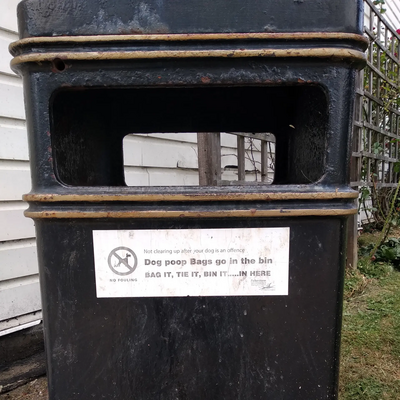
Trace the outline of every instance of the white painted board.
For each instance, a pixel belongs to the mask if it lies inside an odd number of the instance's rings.
[[[22,80],[16,76],[12,76],[4,75],[0,74],[0,116],[4,117],[20,119],[25,119],[25,112],[24,105],[22,84]]]
[[[11,42],[18,40],[18,35],[14,33],[9,32],[5,30],[0,27],[0,56],[1,54],[0,61],[0,72],[15,75],[15,73],[11,70],[10,65],[11,60],[12,56],[9,52],[8,47]]]
[[[35,239],[25,239],[27,240],[9,241],[0,243],[0,282],[25,276],[33,275],[38,273],[38,268],[36,248],[36,244]]]
[[[395,30],[400,29],[400,1],[398,0],[386,0],[384,6],[383,6],[386,10],[386,11],[383,15],[384,17],[391,25]]]
[[[0,0],[0,27],[1,27],[13,32],[17,32],[18,28],[17,27],[17,5],[22,0]]]
[[[39,324],[42,320],[42,311],[35,311],[37,312],[30,313],[16,317],[0,321],[0,337],[26,328],[32,326]]]
[[[26,208],[27,208],[27,204],[22,202],[12,202],[8,203],[0,203],[0,241],[17,240],[17,239],[30,238],[34,237],[35,235],[34,223],[30,218],[26,218],[23,213]]]
[[[199,185],[198,173],[197,171],[182,169],[154,168],[130,167],[126,165],[124,169],[125,177],[125,181],[128,186],[175,186],[180,185],[184,186],[189,185]]]
[[[11,161],[4,161],[0,160],[0,201],[9,200],[22,200],[22,194],[30,192],[31,187],[31,179],[29,166],[29,162]]]
[[[147,136],[146,137],[134,135],[125,136],[123,143],[124,153],[124,165],[137,166],[152,167],[175,168],[179,167],[184,168],[197,168],[197,145],[190,143],[177,142],[169,140],[164,140]]]
[[[28,151],[27,131],[26,130],[25,121],[11,118],[5,118],[0,116],[0,159],[9,160],[28,160],[29,156]]]
[[[33,312],[41,310],[41,304],[39,282],[38,275],[8,281],[0,282],[0,321]]]

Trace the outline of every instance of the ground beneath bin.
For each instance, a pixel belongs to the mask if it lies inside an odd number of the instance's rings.
[[[17,388],[11,391],[0,395],[0,400],[48,400],[47,379],[46,377],[42,377],[35,380]]]

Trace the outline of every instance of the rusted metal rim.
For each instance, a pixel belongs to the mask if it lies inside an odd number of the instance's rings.
[[[15,52],[18,47],[35,44],[75,43],[112,42],[147,41],[176,41],[229,40],[302,40],[350,40],[368,44],[369,40],[365,37],[358,34],[335,32],[305,32],[283,33],[266,33],[260,32],[258,33],[214,33],[160,34],[117,35],[66,36],[46,37],[32,37],[19,40],[10,44],[9,48],[10,52]]]
[[[264,193],[228,193],[224,194],[216,193],[190,194],[27,194],[23,196],[23,200],[29,202],[103,202],[112,201],[125,202],[153,202],[166,201],[170,202],[177,201],[218,201],[235,201],[239,200],[248,201],[290,200],[315,200],[354,199],[358,197],[358,192],[353,191],[345,192],[334,191],[333,192],[298,193],[294,192]]]
[[[22,63],[34,62],[38,63],[43,62],[51,62],[55,60],[88,61],[124,60],[141,59],[194,58],[246,58],[250,57],[271,58],[330,58],[343,60],[345,59],[353,61],[366,61],[366,55],[360,51],[350,49],[338,48],[317,48],[297,49],[294,48],[290,49],[254,49],[222,50],[167,50],[139,51],[117,51],[95,52],[62,52],[40,53],[34,53],[17,56],[11,62],[11,66],[15,66]]]
[[[239,218],[264,217],[275,217],[330,216],[343,216],[357,214],[357,208],[349,209],[285,209],[263,210],[250,209],[248,210],[230,210],[208,211],[160,210],[132,211],[60,211],[53,210],[43,211],[25,211],[25,216],[35,219],[103,219],[125,219],[130,218],[135,219],[154,218],[158,219],[163,218],[218,218],[235,217]]]

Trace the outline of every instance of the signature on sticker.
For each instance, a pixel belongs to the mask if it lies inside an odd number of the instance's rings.
[[[275,290],[275,282],[268,282],[265,280],[251,280],[251,286],[257,286],[261,289],[259,290]]]

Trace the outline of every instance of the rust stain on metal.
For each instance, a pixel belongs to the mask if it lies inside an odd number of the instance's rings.
[[[221,193],[181,194],[85,194],[27,194],[23,196],[23,200],[29,202],[91,202],[114,201],[150,202],[159,201],[234,201],[238,200],[251,201],[292,200],[298,199],[307,200],[356,199],[359,194],[355,191],[351,191],[341,192],[336,190],[329,192],[317,192],[309,193],[305,192],[301,193],[292,192],[262,193]]]

